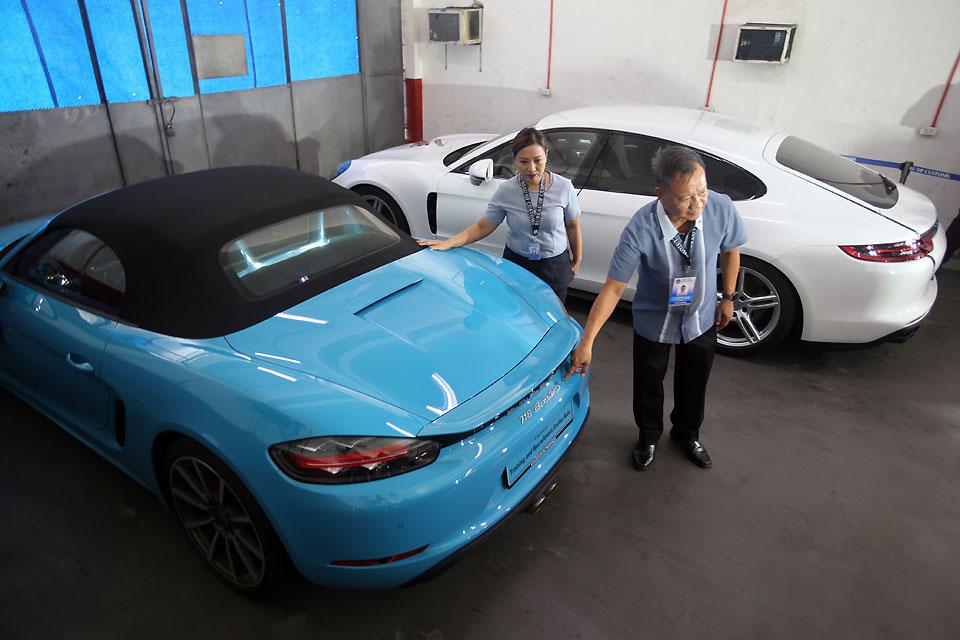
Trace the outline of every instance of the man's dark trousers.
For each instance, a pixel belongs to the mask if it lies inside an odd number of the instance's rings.
[[[635,333],[633,354],[634,368],[634,416],[640,431],[640,442],[644,444],[656,444],[663,431],[664,378],[667,370],[671,346],[676,348],[674,379],[674,407],[669,417],[677,436],[683,439],[699,439],[699,430],[703,421],[706,389],[716,349],[716,329],[712,328],[689,343],[673,345],[650,341]]]

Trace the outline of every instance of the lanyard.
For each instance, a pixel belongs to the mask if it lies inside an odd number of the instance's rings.
[[[541,177],[536,207],[535,209],[532,203],[528,187],[520,174],[517,176],[525,202],[532,228],[532,234],[537,237],[540,226],[542,214],[544,197],[544,178]]]
[[[697,227],[693,226],[687,236],[687,247],[680,239],[680,235],[678,232],[671,240],[672,244],[683,257],[686,266],[689,267],[692,265],[694,248],[695,244]]]

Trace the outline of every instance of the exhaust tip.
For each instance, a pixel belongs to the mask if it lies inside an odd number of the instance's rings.
[[[541,508],[544,503],[557,487],[558,482],[551,482],[532,502],[526,509],[526,513],[536,514]]]

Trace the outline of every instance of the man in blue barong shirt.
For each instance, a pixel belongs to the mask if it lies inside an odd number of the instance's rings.
[[[674,146],[660,149],[652,160],[658,199],[638,210],[624,228],[611,261],[607,278],[590,311],[583,334],[566,377],[575,374],[585,375],[591,364],[594,340],[618,303],[632,273],[638,272],[638,283],[633,303],[634,359],[633,410],[640,435],[631,457],[634,467],[643,472],[652,464],[663,427],[664,380],[671,347],[676,349],[671,437],[691,461],[704,469],[713,463],[700,440],[706,389],[716,348],[716,331],[726,326],[734,315],[733,301],[740,261],[738,247],[747,241],[744,225],[728,196],[708,191],[704,163],[697,153],[686,147]],[[722,299],[718,304],[717,277],[718,255],[723,274]]]

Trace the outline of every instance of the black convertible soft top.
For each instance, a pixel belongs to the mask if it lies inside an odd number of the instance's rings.
[[[413,239],[399,231],[400,242],[305,283],[258,301],[244,298],[229,279],[219,261],[219,252],[228,242],[275,223],[320,209],[350,203],[370,210],[360,196],[325,179],[287,168],[260,166],[247,166],[198,171],[136,184],[86,200],[59,214],[47,228],[80,228],[100,238],[115,252],[125,268],[126,290],[120,316],[122,321],[162,334],[188,338],[206,338],[224,335],[248,327],[363,273],[421,249]]]

